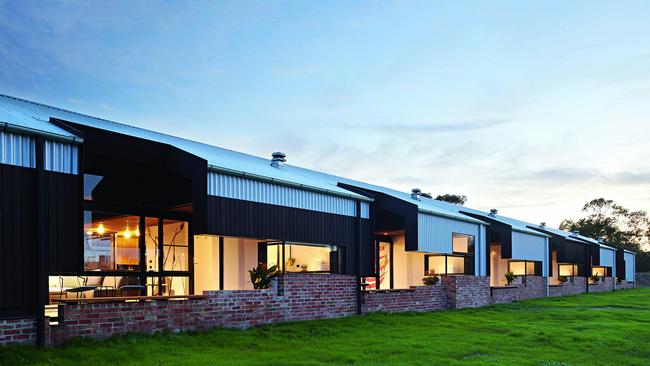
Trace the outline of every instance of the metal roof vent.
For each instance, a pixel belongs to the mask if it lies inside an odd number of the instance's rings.
[[[272,155],[271,164],[273,167],[280,168],[286,161],[286,154],[282,152],[273,152]]]
[[[544,228],[546,226],[546,222],[541,222],[539,226],[540,228]]]
[[[489,215],[489,216],[494,217],[497,215],[498,211],[497,209],[491,209]]]
[[[422,194],[421,189],[417,188],[413,188],[415,189],[412,189],[411,198],[415,200],[420,200],[419,196]]]

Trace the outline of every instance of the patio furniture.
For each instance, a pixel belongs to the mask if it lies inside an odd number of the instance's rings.
[[[146,293],[146,286],[140,284],[138,277],[122,277],[119,282],[118,291],[120,296],[124,296],[125,291],[127,297],[131,293],[137,292],[135,296],[139,296],[144,290]]]
[[[66,277],[60,276],[61,292],[61,298],[63,298],[63,294],[71,293],[75,294],[77,298],[84,297],[84,292],[91,291],[95,290],[98,286],[100,286],[104,278],[100,276],[88,277],[83,277],[79,276],[73,277],[66,276]],[[74,282],[76,281],[76,287]]]

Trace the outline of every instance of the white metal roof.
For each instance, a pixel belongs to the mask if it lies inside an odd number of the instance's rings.
[[[431,204],[461,213],[462,212],[466,212],[474,214],[506,224],[511,226],[514,231],[517,231],[532,235],[548,237],[548,235],[529,228],[532,224],[519,220],[497,214],[497,215],[492,216],[487,212],[464,206],[454,204],[447,202],[435,200],[431,200]]]
[[[305,170],[286,164],[280,169],[270,166],[270,160],[226,149],[173,136],[69,111],[13,97],[0,94],[0,121],[27,129],[35,130],[66,138],[77,137],[49,122],[51,117],[79,124],[171,145],[207,160],[210,167],[220,170],[234,173],[253,178],[262,178],[282,183],[301,186],[357,199],[368,200],[367,198],[339,187],[326,180],[318,179],[317,175],[310,177],[297,172]]]

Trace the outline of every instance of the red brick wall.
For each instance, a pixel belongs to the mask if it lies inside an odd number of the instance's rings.
[[[573,277],[573,282],[570,280],[565,283],[561,285],[554,286],[550,286],[549,291],[549,296],[566,296],[573,295],[586,292],[586,277]]]
[[[144,333],[204,329],[219,327],[245,328],[267,323],[346,316],[356,314],[355,276],[315,274],[287,274],[278,279],[273,289],[261,290],[219,291],[205,292],[202,299],[139,302],[68,304],[64,306],[62,325],[52,328],[52,343],[59,344],[70,338],[79,337],[105,338],[115,335],[133,332]]]
[[[0,320],[0,346],[11,344],[35,343],[36,339],[36,318],[23,318],[21,319],[4,319]]]
[[[614,281],[615,280],[611,277],[604,277],[606,278],[601,278],[601,279],[598,284],[590,284],[589,287],[589,292],[600,292],[613,291]]]
[[[443,290],[445,291],[447,300],[447,307],[452,309],[478,307],[488,305],[490,301],[490,294],[489,277],[473,276],[442,276],[441,282]]]
[[[625,281],[618,282],[616,285],[617,289],[630,289],[634,287],[634,283],[633,282],[629,282],[624,280]]]
[[[395,312],[416,311],[421,312],[445,309],[447,304],[446,298],[446,294],[439,283],[433,286],[419,286],[408,289],[396,290],[380,290],[364,291],[363,298],[362,312],[365,313],[381,311],[386,312]]]
[[[509,303],[514,301],[545,297],[546,293],[546,278],[539,276],[527,276],[522,279],[522,283],[506,287],[495,287],[491,289],[491,297],[490,301],[492,304],[503,303]]]

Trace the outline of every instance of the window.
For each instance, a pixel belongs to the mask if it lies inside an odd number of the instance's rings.
[[[592,271],[591,275],[594,276],[602,277],[606,277],[611,276],[607,274],[610,273],[609,268],[610,267],[592,267]]]
[[[103,271],[139,271],[139,239],[140,235],[139,226],[139,216],[132,216],[91,211],[84,211],[84,269],[88,271],[98,270]]]
[[[452,249],[453,253],[474,254],[474,236],[462,234],[452,233]]]
[[[542,262],[538,261],[508,261],[508,268],[510,272],[517,276],[542,276]]]
[[[170,220],[163,220],[163,267],[164,271],[188,271],[188,260],[189,256],[188,247],[189,240],[188,229],[188,223],[184,221]]]
[[[579,271],[578,270],[578,265],[574,264],[559,264],[559,276],[563,276],[568,277],[578,276]]]
[[[343,259],[339,250],[334,246],[291,243],[273,243],[261,243],[260,249],[266,254],[261,254],[259,262],[269,267],[277,265],[279,270],[283,270],[287,272],[334,272],[338,273],[338,267],[332,261],[338,262]]]
[[[455,275],[470,274],[465,272],[466,264],[466,259],[464,256],[450,255],[441,255],[425,255],[425,275]]]

